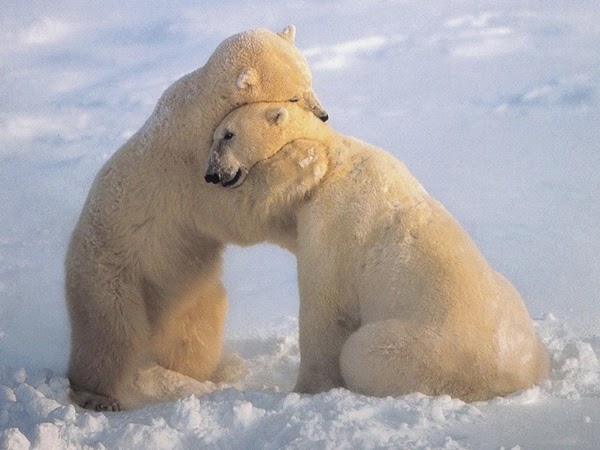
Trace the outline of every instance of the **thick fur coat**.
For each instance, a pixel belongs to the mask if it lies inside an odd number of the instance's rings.
[[[446,394],[468,401],[481,400],[527,388],[547,376],[548,360],[521,297],[509,281],[492,269],[459,223],[439,202],[432,198],[399,160],[382,150],[350,137],[342,136],[294,104],[250,104],[233,111],[216,129],[207,171],[248,202],[244,185],[268,174],[262,167],[277,159],[281,148],[292,155],[294,147],[306,158],[288,163],[290,174],[302,170],[302,161],[311,163],[304,170],[303,196],[272,208],[273,214],[288,218],[287,247],[297,254],[300,297],[300,369],[296,391],[314,393],[342,386],[363,394],[379,396],[399,395],[417,391],[432,395]],[[278,181],[268,178],[261,185],[276,186]],[[273,233],[281,237],[286,231],[280,227]],[[274,230],[264,229],[266,236]]]
[[[243,104],[262,101],[293,101],[325,121],[327,116],[312,90],[310,72],[305,60],[294,44],[295,28],[289,27],[278,34],[263,29],[247,31],[230,37],[219,46],[204,66],[180,79],[165,91],[151,116],[139,131],[113,155],[97,175],[72,236],[66,260],[66,295],[72,330],[71,353],[68,374],[71,384],[71,397],[82,406],[98,410],[114,410],[136,406],[141,402],[132,394],[136,369],[150,362],[200,381],[215,379],[220,359],[223,325],[226,312],[226,294],[221,282],[222,252],[225,243],[252,244],[258,242],[251,233],[238,233],[246,227],[228,219],[241,212],[230,209],[232,192],[205,183],[203,179],[214,129],[231,110]]]

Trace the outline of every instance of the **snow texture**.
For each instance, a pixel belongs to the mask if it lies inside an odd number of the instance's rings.
[[[57,0],[53,2],[5,2],[0,20],[0,292],[0,448],[17,449],[105,448],[334,449],[352,448],[595,449],[600,441],[600,56],[600,3],[586,0],[429,2],[376,0],[244,2],[238,0],[195,2]],[[417,393],[398,398],[367,398],[341,389],[309,397],[291,392],[298,368],[296,267],[292,255],[269,245],[227,250],[225,279],[231,301],[226,345],[244,359],[249,370],[236,384],[207,386],[208,394],[122,413],[94,413],[72,406],[67,399],[66,367],[69,345],[69,326],[64,304],[63,265],[67,242],[92,180],[102,163],[149,117],[160,94],[173,80],[203,64],[218,43],[236,31],[264,26],[279,31],[292,22],[297,28],[296,40],[312,67],[315,88],[337,130],[383,147],[404,161],[416,176],[466,227],[492,265],[513,281],[523,295],[553,362],[549,381],[509,397],[471,404],[446,397],[430,398]]]

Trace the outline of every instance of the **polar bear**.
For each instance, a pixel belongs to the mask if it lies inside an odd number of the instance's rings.
[[[350,137],[343,136],[293,104],[256,103],[236,109],[217,127],[207,169],[207,179],[235,190],[266,172],[255,173],[256,169],[268,164],[283,146],[289,153],[297,142],[314,142],[316,153],[327,152],[306,171],[303,200],[288,206],[289,211],[278,211],[279,216],[292,213],[295,219],[288,222],[290,239],[296,238],[295,252],[297,257],[300,298],[299,330],[301,359],[296,392],[315,393],[338,387],[373,396],[395,396],[417,391],[430,395],[446,394],[467,401],[487,399],[527,388],[547,375],[548,358],[520,296],[511,283],[491,268],[467,234],[445,208],[428,193],[401,162],[382,150]],[[270,179],[262,185],[277,184]]]
[[[258,28],[235,35],[220,44],[204,66],[178,80],[165,91],[150,118],[107,162],[96,177],[71,238],[66,259],[66,296],[71,325],[71,351],[68,374],[71,384],[71,397],[78,405],[97,410],[116,410],[137,405],[131,394],[136,368],[151,362],[199,381],[215,379],[220,359],[223,325],[226,312],[226,294],[221,281],[222,253],[225,243],[254,244],[257,236],[245,232],[244,221],[236,224],[229,221],[231,192],[208,185],[202,180],[214,129],[231,110],[247,103],[262,101],[291,101],[325,121],[327,116],[312,89],[311,73],[305,59],[294,44],[295,28],[290,25],[281,34]]]

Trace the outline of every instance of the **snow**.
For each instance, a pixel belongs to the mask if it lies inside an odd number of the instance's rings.
[[[0,296],[0,448],[448,448],[597,448],[600,437],[600,230],[600,5],[586,0],[517,2],[348,0],[323,2],[286,0],[246,3],[239,0],[192,2],[58,0],[54,2],[7,2],[0,17]],[[94,413],[72,406],[67,399],[66,365],[69,345],[69,327],[63,297],[63,262],[68,238],[95,173],[112,152],[143,124],[163,90],[175,79],[201,65],[220,41],[237,31],[262,26],[279,31],[292,22],[297,28],[297,41],[313,69],[315,89],[338,130],[386,148],[400,158],[468,230],[493,266],[513,281],[523,295],[553,362],[550,379],[537,387],[505,398],[470,404],[446,397],[431,398],[416,393],[398,398],[368,398],[341,389],[309,397],[292,393],[298,366],[296,266],[291,254],[269,245],[227,250],[225,278],[230,300],[226,345],[244,359],[248,372],[236,383],[207,387],[208,394],[122,413]]]
[[[94,413],[76,408],[68,402],[66,394],[67,380],[61,375],[45,370],[32,373],[3,366],[0,378],[0,424],[4,430],[0,441],[7,448],[109,448],[145,449],[150,448],[397,448],[512,448],[516,445],[526,448],[597,448],[600,387],[600,366],[596,355],[600,352],[599,337],[582,339],[570,332],[563,323],[550,315],[536,323],[552,357],[552,377],[540,386],[503,398],[470,404],[445,396],[429,397],[416,393],[398,398],[375,398],[352,394],[342,388],[312,396],[290,393],[297,370],[299,359],[296,319],[288,319],[272,329],[262,329],[229,338],[229,346],[235,348],[246,362],[249,372],[244,380],[229,386],[217,386],[211,393],[199,398],[192,396],[170,403],[148,406],[139,410],[116,413]]]

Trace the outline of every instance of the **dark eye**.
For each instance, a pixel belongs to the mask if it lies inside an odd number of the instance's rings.
[[[299,100],[299,98],[298,97],[294,97],[289,100],[291,102],[298,102]]]
[[[226,131],[223,137],[223,139],[228,140],[232,139],[234,137],[234,133],[233,133],[230,131]]]

